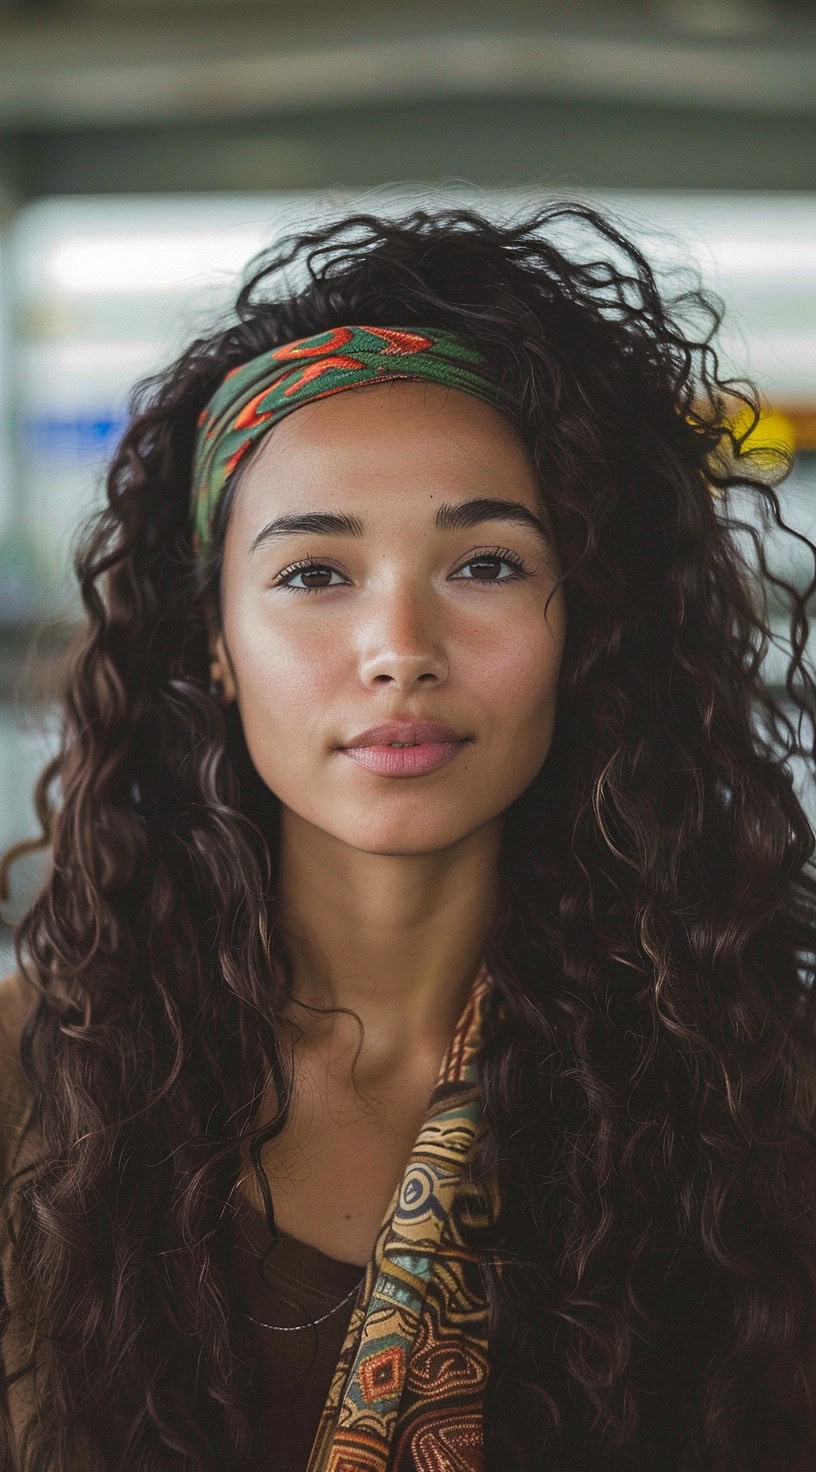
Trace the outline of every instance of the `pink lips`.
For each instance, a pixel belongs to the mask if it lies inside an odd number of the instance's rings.
[[[400,749],[388,745],[362,746],[343,749],[344,753],[358,764],[368,770],[384,776],[418,776],[434,771],[449,761],[468,744],[465,740],[452,742],[426,742]]]
[[[369,728],[340,749],[358,764],[375,773],[386,776],[417,776],[436,770],[454,757],[470,741],[447,726],[437,722],[401,720],[388,722]],[[409,742],[413,744],[401,748],[392,746],[390,742]]]
[[[363,746],[385,745],[397,741],[415,743],[434,742],[443,743],[458,742],[464,739],[458,732],[444,724],[437,722],[405,718],[396,719],[370,727],[341,745],[343,750]]]

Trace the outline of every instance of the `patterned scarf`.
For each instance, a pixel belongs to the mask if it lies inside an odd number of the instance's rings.
[[[488,1376],[487,1309],[476,1250],[465,1243],[463,1226],[488,1227],[497,1207],[494,1191],[488,1197],[468,1175],[467,1169],[481,1120],[477,1067],[485,1004],[493,986],[485,967],[479,972],[442,1063],[423,1124],[401,1182],[388,1209],[358,1295],[307,1466],[307,1472],[478,1472],[483,1468],[482,1399]]]
[[[199,416],[193,464],[193,546],[201,554],[210,540],[211,522],[222,488],[252,444],[282,418],[306,402],[355,387],[397,379],[427,380],[463,390],[498,407],[498,386],[487,376],[485,360],[475,349],[450,332],[435,328],[406,329],[393,327],[341,326],[269,350],[230,371]]]

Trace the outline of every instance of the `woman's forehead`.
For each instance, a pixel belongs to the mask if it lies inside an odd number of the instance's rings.
[[[525,446],[513,426],[500,412],[468,393],[438,385],[411,381],[399,381],[357,388],[306,404],[276,424],[258,448],[240,481],[247,506],[271,493],[286,501],[326,490],[327,481],[333,489],[364,492],[382,486],[400,487],[405,494],[437,485],[442,474],[446,490],[489,482],[492,493],[497,493],[496,476],[500,469],[503,480],[522,481],[533,474]]]

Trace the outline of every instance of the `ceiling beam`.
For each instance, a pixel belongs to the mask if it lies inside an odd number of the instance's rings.
[[[197,31],[173,18],[163,24],[120,16],[115,25],[45,24],[0,28],[0,127],[6,131],[67,127],[99,127],[243,117],[349,104],[482,96],[649,104],[754,114],[816,114],[816,29],[792,37],[694,39],[606,26],[597,31],[551,27],[526,28],[463,24],[459,27],[417,24],[415,33],[373,35],[369,24],[357,37],[320,28],[320,42],[281,27],[280,16],[253,27],[237,26],[213,15]]]

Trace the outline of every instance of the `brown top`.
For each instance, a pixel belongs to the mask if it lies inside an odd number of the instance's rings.
[[[339,1309],[315,1327],[282,1334],[255,1324],[242,1312],[246,1352],[252,1368],[252,1394],[258,1413],[258,1472],[304,1472],[320,1415],[346,1331],[356,1295],[352,1292],[365,1273],[359,1265],[332,1259],[316,1249],[283,1234],[263,1264],[262,1259],[271,1242],[263,1213],[238,1190],[233,1198],[236,1209],[233,1262],[242,1308],[266,1323],[296,1325],[320,1317],[337,1304]],[[37,1154],[37,1143],[31,1133],[18,1155],[16,1148],[29,1100],[18,1052],[20,1029],[33,1004],[33,992],[15,974],[0,980],[0,1183]],[[22,1367],[29,1356],[23,1317],[16,1311],[20,1296],[11,1258],[11,1247],[0,1216],[0,1274],[12,1312],[12,1321],[0,1345],[0,1364],[6,1374]],[[11,1386],[5,1398],[0,1389],[0,1464],[14,1466],[14,1446],[33,1406],[31,1376],[26,1373]]]
[[[248,1349],[253,1363],[253,1390],[260,1404],[258,1472],[304,1472],[317,1425],[343,1342],[356,1296],[354,1291],[364,1276],[364,1269],[356,1264],[338,1261],[284,1234],[262,1261],[271,1242],[264,1215],[242,1197],[235,1197],[239,1206],[233,1267],[243,1307],[257,1320],[280,1325],[300,1325],[329,1314],[319,1325],[286,1333],[261,1327],[245,1316]]]

